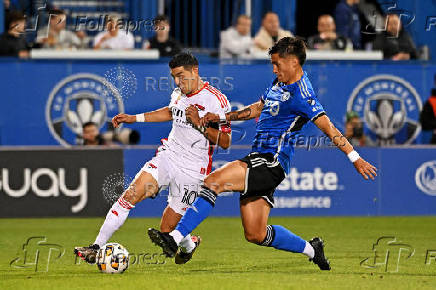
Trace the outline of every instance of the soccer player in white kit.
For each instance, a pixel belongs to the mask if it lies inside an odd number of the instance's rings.
[[[162,144],[158,149],[156,155],[143,166],[127,189],[109,211],[97,237],[94,243],[88,247],[75,247],[75,253],[89,263],[94,263],[98,249],[104,245],[114,233],[126,220],[130,210],[139,202],[149,197],[154,198],[163,186],[169,186],[168,205],[165,209],[161,218],[160,231],[169,232],[173,230],[187,209],[195,199],[204,178],[210,173],[212,166],[212,156],[215,144],[227,150],[231,143],[231,132],[230,123],[222,123],[207,127],[201,126],[200,119],[208,112],[213,112],[221,116],[225,121],[225,113],[230,112],[230,105],[225,95],[208,83],[201,80],[198,70],[198,61],[194,56],[188,53],[181,53],[171,59],[169,66],[177,87],[172,93],[169,106],[150,112],[135,115],[119,114],[112,119],[114,127],[118,127],[122,123],[147,122],[159,122],[172,121],[172,129],[167,139],[162,139]],[[200,242],[199,236],[186,236],[176,256],[176,263],[183,264],[190,260],[194,251]]]

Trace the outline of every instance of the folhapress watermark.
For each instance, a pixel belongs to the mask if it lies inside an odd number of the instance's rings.
[[[374,243],[372,248],[373,252],[373,256],[366,258],[360,262],[360,266],[369,269],[378,269],[384,272],[389,272],[394,273],[400,271],[402,265],[406,264],[415,254],[415,248],[411,244],[400,241],[399,242],[395,236],[382,236]],[[426,249],[424,264],[428,266],[432,264],[436,265],[436,249]]]

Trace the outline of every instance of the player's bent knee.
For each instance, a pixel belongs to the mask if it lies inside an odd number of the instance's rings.
[[[262,232],[257,232],[245,231],[244,234],[245,234],[245,238],[248,242],[258,244],[260,244],[264,241],[266,233]]]
[[[206,177],[204,181],[204,185],[215,192],[217,194],[221,192],[222,190],[221,191],[222,186],[220,180],[221,178],[215,174],[212,174],[207,177]]]

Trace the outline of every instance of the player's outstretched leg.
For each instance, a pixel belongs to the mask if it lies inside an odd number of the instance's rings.
[[[244,229],[245,238],[250,242],[263,246],[271,247],[285,251],[304,254],[310,258],[308,259],[318,265],[321,270],[330,270],[330,266],[329,262],[324,255],[324,246],[322,240],[318,238],[314,238],[308,242],[304,240],[287,229],[279,225],[267,225],[270,208],[269,204],[261,197],[250,197],[242,200],[240,206],[242,222]]]
[[[114,233],[116,231],[123,225],[128,216],[131,209],[139,202],[148,197],[153,196],[158,192],[158,186],[157,182],[150,173],[145,172],[141,172],[141,174],[137,177],[135,179],[129,187],[117,201],[112,206],[107,214],[104,222],[94,243],[87,247],[75,247],[74,251],[76,255],[80,257],[88,263],[95,263],[97,253],[100,247],[104,245]]]
[[[167,257],[174,257],[182,240],[196,228],[202,221],[208,217],[214,206],[218,194],[225,191],[240,191],[244,190],[245,183],[246,163],[239,161],[233,161],[220,168],[212,173],[204,180],[204,184],[201,189],[198,196],[192,205],[186,212],[178,224],[175,230],[170,233],[163,233],[155,229],[149,229],[148,234],[153,243],[154,243],[162,248]]]

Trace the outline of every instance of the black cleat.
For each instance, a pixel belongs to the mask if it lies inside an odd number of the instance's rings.
[[[85,261],[90,264],[94,264],[96,262],[96,258],[98,251],[100,247],[96,244],[94,244],[87,247],[75,247],[74,249],[74,253],[78,256]]]
[[[156,245],[162,248],[165,255],[170,258],[174,257],[178,249],[178,246],[174,240],[172,236],[169,235],[169,233],[163,233],[155,229],[151,228],[148,229],[148,234],[152,242]]]
[[[186,253],[179,248],[179,249],[176,254],[175,259],[175,263],[178,264],[184,264],[191,260],[192,257],[194,253],[200,244],[201,242],[201,237],[199,236],[192,236],[192,240],[195,244],[196,245],[194,249],[189,253]]]
[[[331,270],[330,264],[329,260],[325,257],[324,252],[324,243],[321,238],[317,237],[313,238],[308,242],[313,246],[315,254],[313,259],[309,259],[309,261],[311,261],[317,265],[322,270]]]

